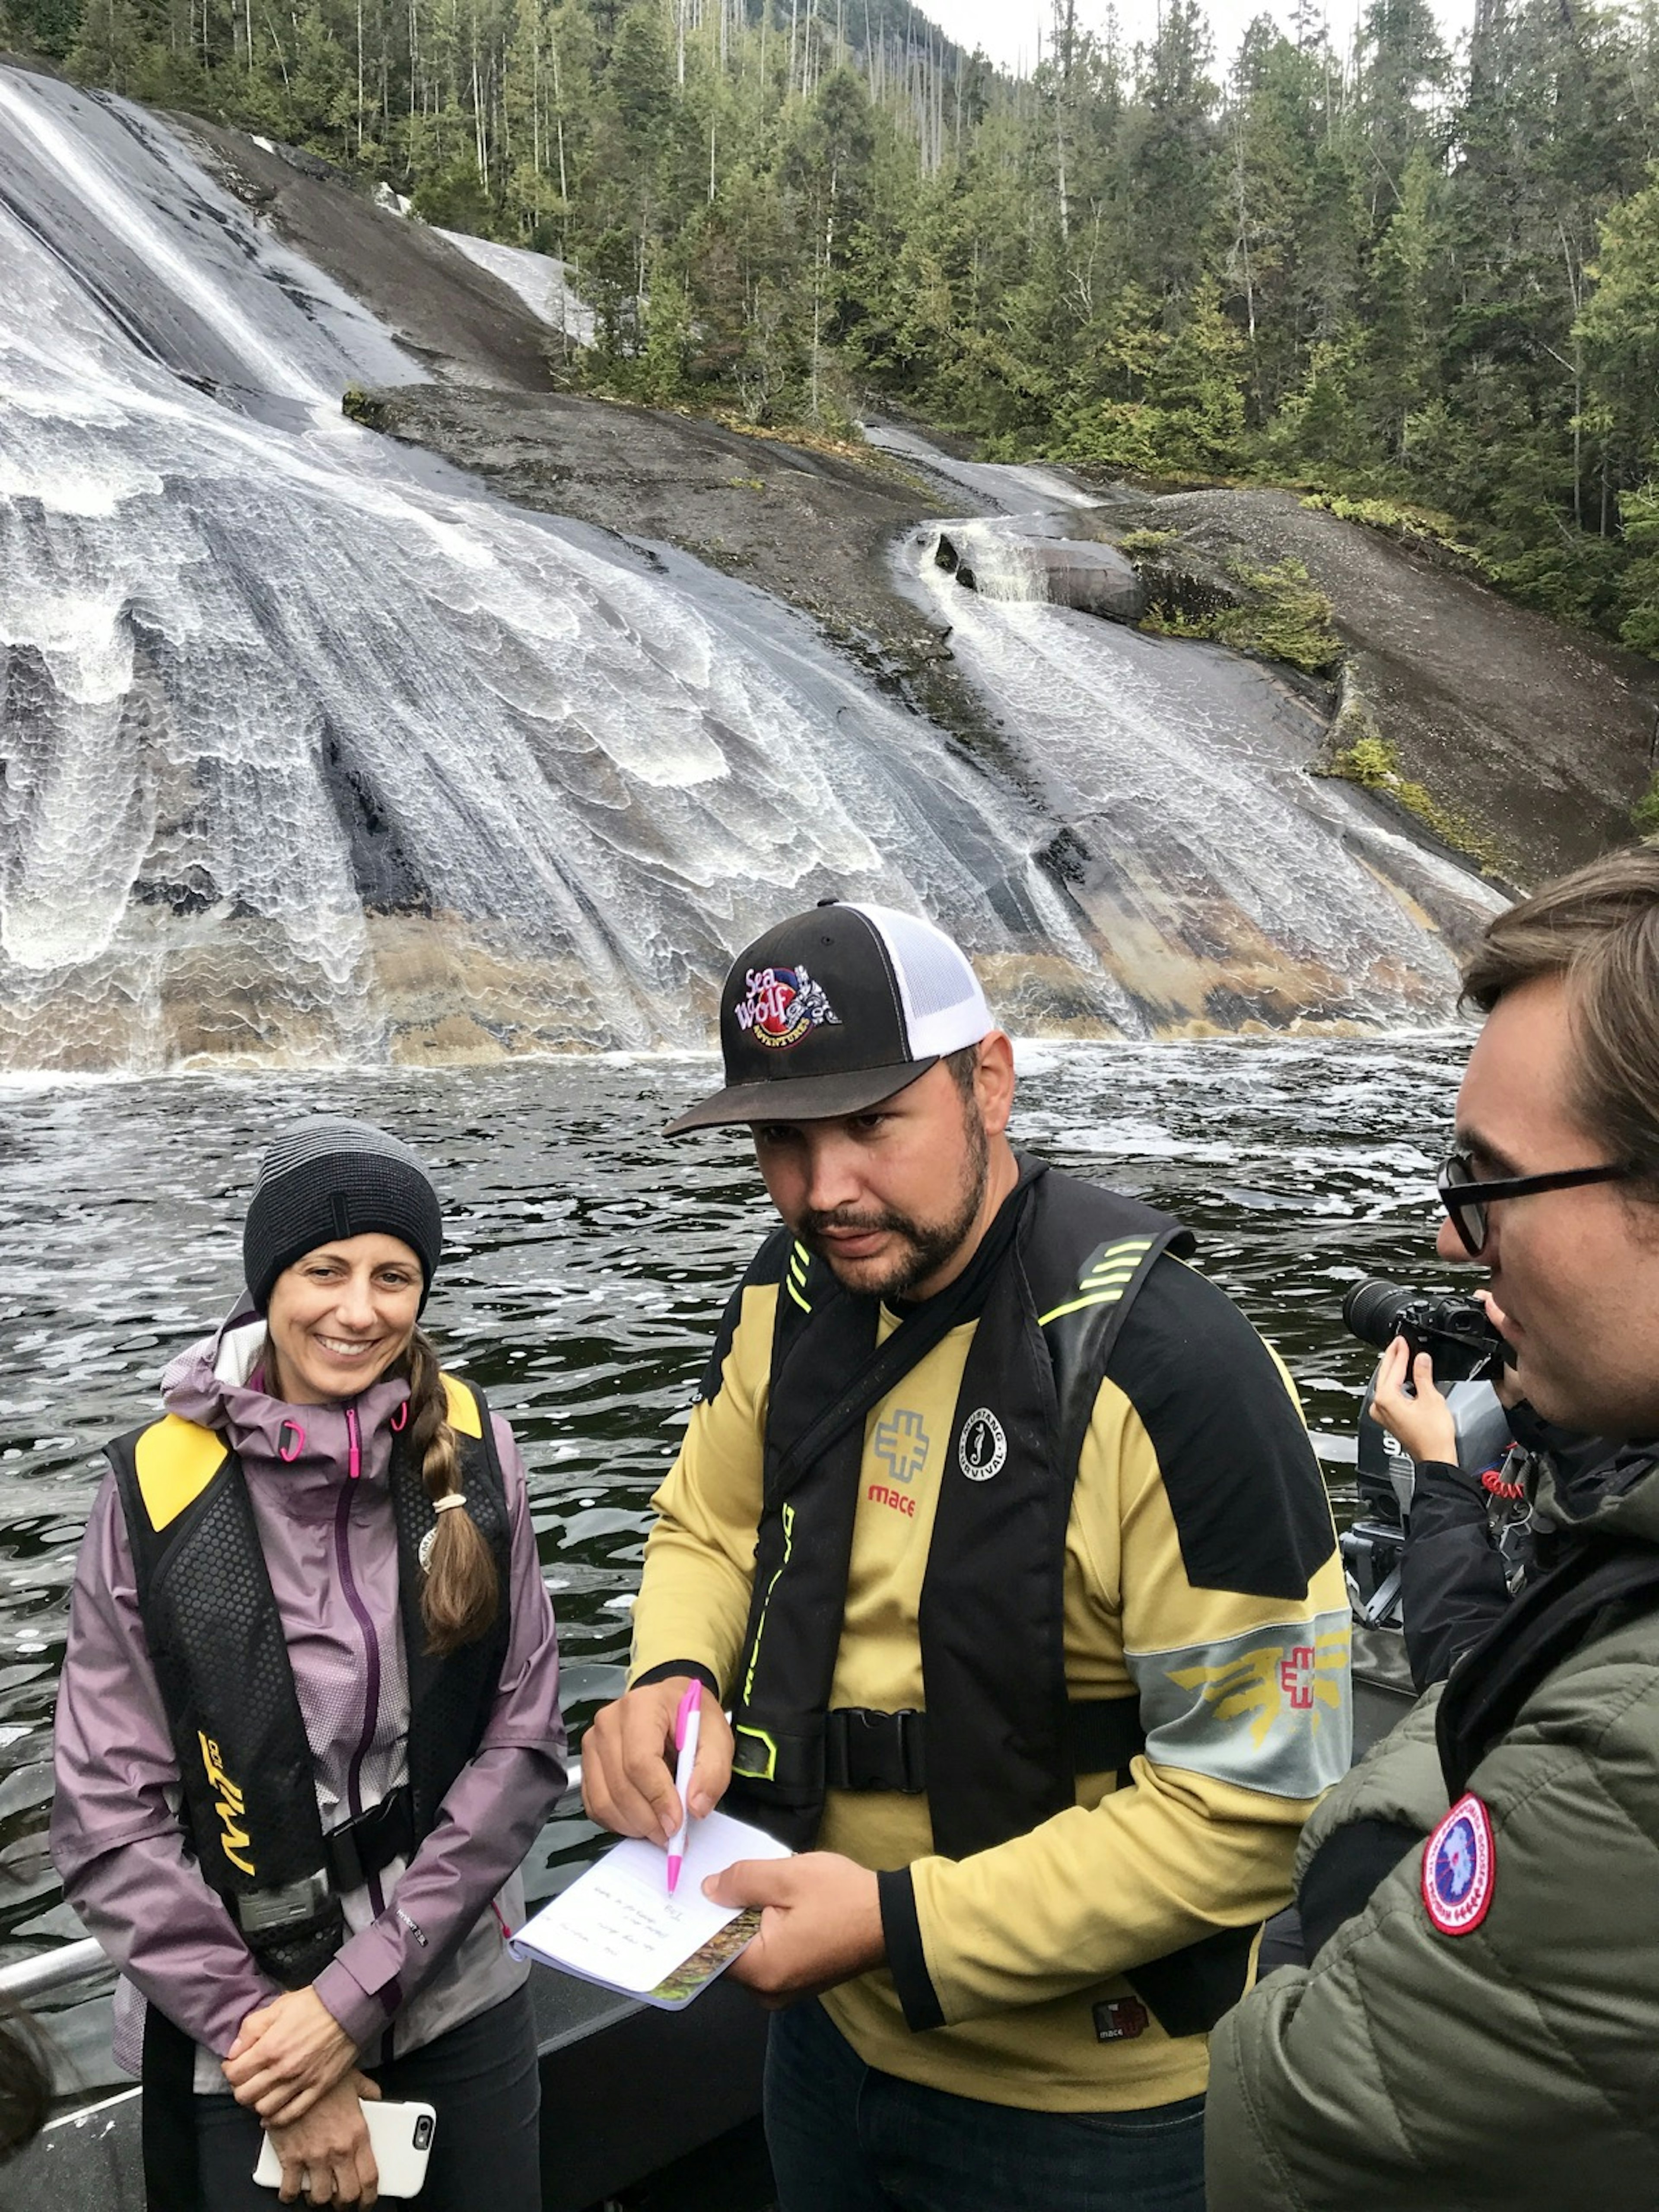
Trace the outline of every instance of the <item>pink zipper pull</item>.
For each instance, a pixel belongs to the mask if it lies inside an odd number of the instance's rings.
[[[349,1479],[355,1482],[361,1478],[361,1457],[360,1437],[356,1407],[349,1407],[345,1409],[349,1444]]]

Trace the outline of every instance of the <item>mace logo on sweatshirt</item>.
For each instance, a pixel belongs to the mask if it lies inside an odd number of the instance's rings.
[[[222,1793],[213,1806],[224,1830],[219,1841],[228,1862],[252,1878],[257,1870],[251,1859],[241,1855],[251,1847],[251,1835],[241,1824],[246,1819],[244,1795],[225,1772],[218,1744],[198,1730],[205,1774],[210,1789]]]

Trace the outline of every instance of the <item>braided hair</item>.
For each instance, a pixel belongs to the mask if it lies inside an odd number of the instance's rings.
[[[422,1598],[428,1652],[443,1656],[481,1638],[494,1624],[501,1603],[498,1577],[491,1551],[469,1511],[451,1510],[438,1514]],[[461,1492],[460,1469],[456,1436],[447,1419],[447,1397],[438,1357],[431,1340],[416,1327],[406,1355],[410,1387],[408,1436],[419,1461],[427,1494],[433,1501]]]

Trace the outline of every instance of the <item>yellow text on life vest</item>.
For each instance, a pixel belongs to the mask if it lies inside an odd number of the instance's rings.
[[[214,1805],[223,1827],[222,1844],[227,1859],[251,1877],[257,1870],[250,1859],[241,1855],[251,1844],[251,1836],[240,1824],[246,1815],[243,1794],[223,1771],[218,1744],[198,1730],[198,1738],[210,1787],[222,1793]]]

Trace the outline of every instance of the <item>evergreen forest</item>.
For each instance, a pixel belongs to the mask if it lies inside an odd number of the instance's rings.
[[[595,389],[653,403],[713,406],[758,426],[805,423],[836,435],[869,398],[976,438],[994,458],[1047,457],[1152,480],[1288,483],[1382,526],[1451,540],[1481,572],[1530,604],[1659,655],[1659,0],[1483,0],[1466,51],[1449,53],[1426,0],[1368,0],[1350,42],[1336,45],[1316,0],[1300,0],[1288,29],[1262,15],[1230,59],[1218,55],[1199,0],[1164,0],[1156,40],[1133,48],[1078,24],[1074,0],[1055,0],[1042,63],[1018,82],[954,46],[908,0],[0,0],[0,42],[152,103],[222,118],[395,187],[427,220],[562,256],[597,317],[597,346],[568,368]]]

